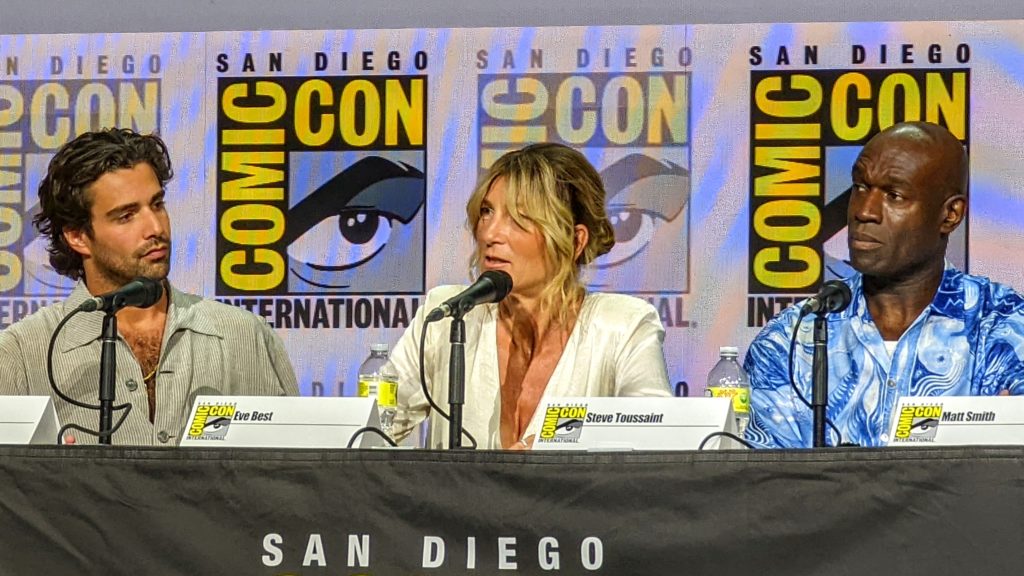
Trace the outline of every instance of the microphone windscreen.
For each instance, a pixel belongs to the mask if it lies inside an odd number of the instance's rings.
[[[511,291],[513,283],[511,277],[507,272],[500,270],[488,270],[483,273],[481,277],[486,277],[494,284],[495,290],[495,297],[494,302],[499,302],[505,298]]]
[[[163,286],[161,281],[156,280],[146,277],[139,276],[135,281],[141,283],[144,293],[144,298],[138,307],[143,308],[151,306],[160,300],[163,293]]]
[[[847,284],[838,280],[833,280],[825,283],[825,286],[829,288],[832,294],[827,305],[828,310],[833,313],[843,311],[848,307],[852,300],[852,292]]]

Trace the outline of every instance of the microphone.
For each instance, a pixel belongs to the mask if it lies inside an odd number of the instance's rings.
[[[487,270],[473,284],[457,295],[451,298],[430,312],[426,318],[426,322],[432,322],[440,320],[445,317],[456,315],[461,316],[479,304],[500,302],[508,295],[512,288],[512,278],[508,273],[498,270]]]
[[[91,298],[83,302],[77,309],[84,312],[101,311],[109,313],[114,313],[127,306],[146,308],[156,303],[161,297],[163,291],[162,282],[145,277],[140,276],[118,289],[103,295]]]
[[[838,280],[832,280],[825,283],[816,295],[807,300],[801,307],[800,314],[802,316],[813,313],[818,314],[824,314],[844,311],[852,300],[852,294],[848,286],[844,283]]]

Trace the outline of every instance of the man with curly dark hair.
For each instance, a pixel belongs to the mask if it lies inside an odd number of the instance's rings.
[[[89,196],[89,187],[101,179],[119,182],[129,175],[132,182],[140,181],[159,191],[154,197],[153,213],[157,226],[140,250],[160,252],[151,258],[137,260],[134,266],[123,267],[127,262],[110,262],[110,252],[102,251],[92,256],[98,278],[91,278],[93,282],[112,282],[115,288],[140,275],[163,280],[169,272],[170,240],[170,222],[164,207],[164,187],[173,176],[169,154],[162,140],[154,135],[140,135],[128,130],[112,130],[85,133],[60,149],[50,162],[48,171],[39,188],[40,211],[33,219],[37,229],[49,239],[50,265],[59,273],[76,280],[84,278],[85,273],[82,249],[87,242],[96,242],[91,210],[95,197]],[[125,170],[119,177],[113,172]]]
[[[127,129],[110,129],[82,134],[57,151],[39,188],[40,210],[33,223],[48,240],[51,266],[59,273],[79,282],[64,302],[42,309],[0,333],[0,394],[51,395],[47,371],[47,348],[57,324],[90,297],[111,292],[141,276],[162,282],[164,290],[160,300],[149,308],[126,307],[118,312],[116,399],[132,406],[112,441],[121,444],[174,444],[179,439],[196,392],[259,395],[298,394],[296,379],[280,338],[259,317],[240,309],[177,291],[168,282],[172,246],[170,217],[165,202],[165,185],[174,176],[167,148],[157,135],[141,135]],[[68,322],[56,340],[53,357],[55,383],[75,404],[53,395],[60,422],[95,430],[98,412],[84,406],[97,402],[103,312],[80,313]],[[78,442],[95,441],[90,435],[79,433],[68,436]]]

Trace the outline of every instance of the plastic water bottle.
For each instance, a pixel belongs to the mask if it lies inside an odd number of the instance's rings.
[[[391,436],[394,418],[397,408],[398,377],[390,371],[389,358],[388,354],[389,348],[387,344],[374,343],[370,347],[370,354],[359,368],[358,383],[358,396],[363,397],[375,397],[377,401],[382,431]]]
[[[737,360],[738,354],[738,348],[733,346],[722,346],[720,350],[720,360],[709,373],[705,392],[705,396],[718,397],[728,397],[732,399],[733,410],[735,417],[738,434],[742,437],[749,420],[750,387],[749,378]]]

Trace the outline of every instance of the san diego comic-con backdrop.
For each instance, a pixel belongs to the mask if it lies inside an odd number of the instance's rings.
[[[850,167],[864,141],[880,129],[907,118],[942,122],[971,149],[970,214],[950,246],[950,259],[968,270],[1024,289],[1021,256],[1024,252],[1024,28],[1019,21],[709,25],[34,35],[0,36],[0,320],[3,327],[66,295],[72,284],[54,273],[31,223],[39,180],[53,151],[81,131],[114,125],[161,133],[171,148],[176,176],[167,189],[175,239],[171,279],[177,287],[250,309],[266,318],[284,338],[305,395],[353,395],[356,369],[373,342],[395,343],[420,304],[426,289],[444,283],[468,283],[472,236],[465,226],[465,203],[480,173],[502,153],[535,141],[558,141],[581,149],[603,175],[618,244],[595,264],[586,281],[594,289],[629,293],[651,301],[663,317],[670,377],[699,394],[722,345],[746,347],[768,317],[847,269],[844,226]]]

